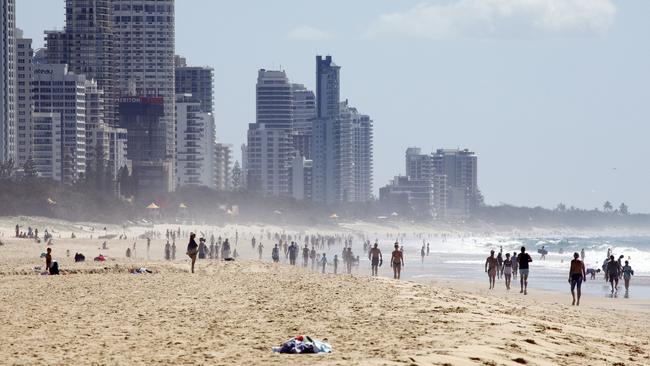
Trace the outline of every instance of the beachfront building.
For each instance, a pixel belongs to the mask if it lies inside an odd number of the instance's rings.
[[[178,94],[176,100],[176,118],[177,122],[176,141],[176,177],[178,186],[201,186],[214,188],[215,184],[214,159],[215,148],[214,119],[211,113],[202,112],[202,106],[201,101],[188,94]]]
[[[17,167],[22,167],[29,160],[32,155],[32,112],[33,106],[31,93],[31,82],[33,77],[32,60],[33,55],[32,40],[28,38],[23,38],[22,30],[16,29],[16,92],[15,96],[16,100],[16,138],[17,152],[16,159]]]
[[[175,77],[175,88],[176,94],[190,94],[201,103],[201,111],[209,113],[213,113],[213,97],[214,75],[214,69],[210,67],[187,66],[184,58],[176,56]]]
[[[432,154],[433,163],[436,174],[444,175],[446,180],[446,215],[450,218],[459,217],[461,218],[470,215],[472,211],[481,204],[481,196],[478,188],[477,175],[477,157],[475,153],[466,149],[462,150],[458,149],[439,149]]]
[[[119,75],[116,68],[117,54],[118,48],[116,48],[114,34],[115,29],[111,13],[114,0],[65,0],[65,27],[62,31],[46,31],[46,43],[48,63],[57,64],[67,64],[70,71],[76,74],[83,74],[89,80],[95,80],[99,89],[103,92],[104,113],[103,120],[108,126],[116,126],[118,122],[117,112],[118,108],[118,98],[117,79]]]
[[[60,182],[62,179],[62,153],[63,149],[62,138],[62,114],[51,112],[46,113],[38,112],[34,112],[31,116],[32,126],[31,126],[33,137],[30,143],[31,157],[35,169],[39,177],[51,179]]]
[[[113,23],[113,48],[118,57],[114,71],[117,76],[117,88],[121,97],[133,96],[162,99],[158,107],[162,106],[163,112],[156,124],[165,132],[162,141],[157,134],[154,140],[156,144],[163,143],[164,159],[173,159],[175,154],[175,90],[174,61],[175,39],[175,15],[174,0],[111,0]],[[170,182],[166,180],[153,184],[157,187],[166,189]],[[148,146],[155,150],[156,160],[160,161],[159,146]],[[175,180],[171,179],[171,189],[173,191]],[[129,142],[129,155],[133,148]],[[172,162],[171,174],[174,175]]]
[[[215,189],[221,191],[229,191],[233,189],[233,175],[232,160],[233,148],[231,144],[217,143],[215,145]]]
[[[369,116],[359,113],[357,109],[349,105],[348,100],[341,103],[341,120],[345,123],[350,125],[351,131],[351,145],[353,165],[352,188],[348,197],[348,202],[367,202],[373,200],[373,122]]]
[[[248,191],[257,192],[265,196],[278,197],[287,197],[290,191],[289,186],[289,172],[293,149],[291,133],[293,124],[293,99],[292,86],[284,71],[260,69],[258,73],[256,88],[256,123],[250,124],[247,137],[246,180]]]
[[[172,191],[175,184],[173,180],[173,171],[174,167],[172,159],[167,156],[166,143],[167,126],[163,120],[165,113],[164,98],[158,97],[133,96],[120,98],[119,105],[120,127],[127,131],[128,145],[127,156],[132,168],[131,172],[135,181],[135,194],[144,201],[157,195]]]
[[[1,13],[0,20],[0,40],[1,44],[0,61],[0,162],[3,162],[16,159],[16,101],[15,97],[16,89],[16,47],[15,0],[0,0]]]
[[[301,135],[311,135],[313,122],[316,116],[316,98],[314,92],[308,89],[302,84],[292,84],[293,110],[293,133]]]
[[[425,219],[430,219],[433,215],[434,199],[432,185],[432,181],[425,179],[414,179],[408,176],[397,176],[386,186],[380,188],[380,200],[384,206],[388,207],[392,210],[402,213],[408,212],[411,215]]]
[[[316,118],[313,124],[312,137],[313,183],[312,200],[319,203],[332,204],[349,201],[353,195],[353,166],[352,133],[351,122],[341,119],[340,100],[340,67],[334,64],[331,56],[323,57],[317,55],[316,64]]]
[[[86,171],[86,90],[88,83],[85,76],[70,72],[66,64],[40,64],[33,66],[32,95],[35,113],[58,113],[61,117],[62,159],[61,170],[62,168],[61,179],[64,183],[71,184],[83,177]]]

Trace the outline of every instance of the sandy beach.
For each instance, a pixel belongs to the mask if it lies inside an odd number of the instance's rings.
[[[85,246],[89,260],[97,249],[97,239],[60,240],[53,247],[56,257],[67,276],[41,276],[31,268],[44,265],[38,254],[45,246],[8,237],[6,224],[0,255],[0,356],[1,364],[16,365],[123,364],[146,365],[157,364],[350,365],[650,365],[650,338],[646,335],[650,320],[650,307],[647,301],[626,302],[625,306],[600,298],[585,297],[581,308],[567,306],[567,294],[537,291],[526,297],[500,289],[488,293],[480,284],[440,282],[422,283],[354,275],[323,275],[305,269],[247,259],[235,262],[198,261],[196,274],[189,273],[189,260],[183,255],[185,242],[179,245],[178,260],[171,263],[153,259],[147,260],[139,240],[140,258],[127,259],[121,254],[130,241],[109,243],[114,255],[105,263],[74,263],[62,253]],[[299,333],[328,341],[335,351],[327,355],[281,355],[272,353],[270,348]],[[130,270],[142,266],[149,268],[152,274],[131,274]],[[62,238],[69,228],[61,223]]]

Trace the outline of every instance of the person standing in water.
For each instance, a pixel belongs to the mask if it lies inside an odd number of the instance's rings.
[[[278,263],[280,258],[279,257],[279,248],[278,244],[275,244],[274,248],[272,250],[272,259],[274,263]]]
[[[494,289],[497,272],[498,263],[497,260],[495,256],[495,251],[491,249],[490,256],[486,258],[485,267],[485,272],[488,274],[490,287],[489,286],[489,290]]]
[[[261,242],[258,244],[258,248],[259,260],[262,260],[263,251],[263,247],[264,247],[262,243]]]
[[[396,242],[394,246],[394,251],[392,252],[391,261],[391,265],[393,269],[394,275],[394,279],[400,279],[401,275],[401,269],[404,265],[403,254],[401,250],[399,248],[399,244]]]
[[[613,255],[610,255],[609,260],[606,267],[606,271],[611,287],[611,293],[614,294],[618,289],[618,285],[620,272],[620,268],[619,264],[615,259]]]
[[[426,255],[429,256],[430,250],[430,245],[427,241],[426,248]]]
[[[190,239],[187,248],[187,252],[186,254],[190,257],[191,261],[191,273],[194,273],[194,269],[197,256],[198,252],[198,245],[195,241],[195,235],[194,233],[190,233]]]
[[[422,265],[424,263],[425,251],[425,246],[424,244],[421,248],[421,261]]]
[[[626,260],[624,265],[622,269],[624,282],[626,293],[626,295],[629,291],[629,289],[630,281],[633,274],[634,276],[634,272],[632,268],[629,264],[629,261]]]
[[[338,264],[339,260],[338,259],[338,255],[334,255],[333,264],[334,270],[334,274],[337,274]]]
[[[570,267],[569,278],[569,282],[571,286],[571,292],[573,300],[572,305],[578,306],[580,305],[581,291],[581,285],[583,281],[586,281],[586,270],[583,262],[579,258],[580,256],[578,252],[574,253],[574,258],[571,262]],[[577,287],[577,300],[575,291]]]
[[[527,288],[529,272],[529,264],[532,260],[531,256],[526,252],[526,248],[522,246],[521,248],[521,252],[518,256],[518,263],[520,278],[520,282],[521,288],[520,292],[527,296]]]
[[[505,282],[507,290],[510,290],[511,283],[511,279],[513,272],[513,262],[510,257],[510,253],[506,253],[506,257],[503,263],[501,270],[505,279]]]
[[[583,262],[584,264],[585,256],[585,250],[586,249],[582,248],[580,254],[581,259]]]
[[[373,247],[373,248],[370,249],[368,257],[371,262],[371,268],[372,276],[377,276],[378,274],[378,268],[380,264],[383,260],[381,251],[378,247],[378,243],[376,242]]]
[[[323,274],[326,273],[326,266],[328,262],[326,257],[326,253],[323,253],[323,254],[320,260],[320,264],[322,267],[322,272]]]

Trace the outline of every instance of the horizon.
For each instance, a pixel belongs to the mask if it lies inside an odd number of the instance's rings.
[[[479,156],[479,186],[488,204],[554,208],[558,204],[601,210],[604,202],[626,203],[632,212],[650,212],[650,200],[643,197],[650,178],[632,157],[650,154],[650,148],[642,139],[650,130],[642,124],[649,120],[650,46],[644,41],[650,30],[643,16],[650,10],[650,3],[597,0],[587,5],[578,1],[486,2],[484,7],[476,6],[476,0],[460,0],[443,3],[432,1],[406,1],[397,3],[386,0],[368,2],[316,4],[293,0],[271,4],[262,1],[193,3],[176,1],[176,54],[186,57],[189,65],[210,66],[215,69],[215,112],[218,141],[233,144],[236,157],[245,138],[247,125],[255,120],[255,80],[259,69],[284,69],[292,83],[304,84],[313,91],[315,86],[314,56],[330,54],[341,69],[341,98],[375,121],[375,162],[374,193],[396,175],[404,174],[404,153],[407,147],[417,146],[430,153],[439,148],[468,148]],[[39,47],[43,42],[43,31],[64,27],[64,1],[17,0],[17,25]],[[213,25],[213,32],[201,32],[205,24]],[[345,4],[346,12],[341,13],[335,4]]]

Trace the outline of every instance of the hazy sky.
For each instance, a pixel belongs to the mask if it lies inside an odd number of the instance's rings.
[[[341,67],[342,97],[375,120],[375,190],[404,170],[403,153],[408,146],[419,146],[428,152],[440,147],[473,149],[479,156],[479,184],[488,202],[553,207],[559,202],[586,208],[601,207],[604,200],[627,203],[633,212],[650,212],[650,72],[650,1],[636,0],[336,0],[322,1],[300,0],[234,0],[228,1],[176,0],[176,52],[185,56],[192,65],[209,65],[215,67],[215,110],[219,140],[234,144],[236,151],[245,140],[247,124],[255,120],[255,84],[258,68],[284,68],[292,81],[314,87],[316,54],[331,54]],[[63,28],[64,0],[17,0],[18,25],[41,46],[43,29]]]

